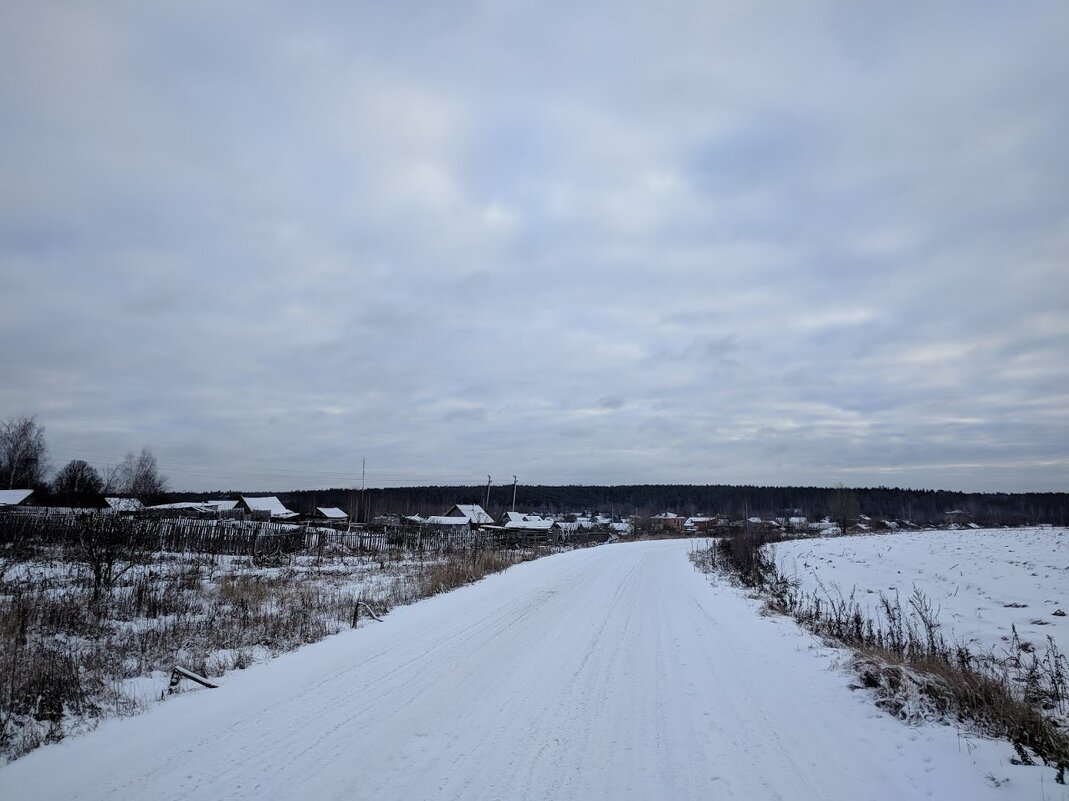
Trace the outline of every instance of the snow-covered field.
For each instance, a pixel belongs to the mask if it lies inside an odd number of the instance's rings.
[[[694,569],[687,558],[695,543],[674,540],[617,544],[566,553],[516,566],[476,584],[395,610],[380,624],[347,632],[224,678],[219,689],[190,692],[139,717],[106,721],[96,732],[38,750],[0,770],[0,799],[108,799],[166,801],[180,799],[535,799],[826,799],[1066,799],[1050,768],[1012,766],[1013,748],[937,725],[906,726],[873,706],[865,691],[850,692],[851,676],[838,668],[844,653],[825,646],[786,617],[760,617],[758,602]]]
[[[806,591],[854,597],[874,612],[880,595],[899,596],[904,606],[915,588],[921,590],[940,611],[941,633],[948,642],[969,644],[971,650],[1003,652],[1010,643],[1015,626],[1020,639],[1042,650],[1050,636],[1064,654],[1069,650],[1069,610],[1069,530],[1061,528],[946,530],[799,540],[776,544],[776,559],[785,574],[797,577]]]

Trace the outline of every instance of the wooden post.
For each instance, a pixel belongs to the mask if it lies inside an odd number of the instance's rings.
[[[175,665],[172,670],[169,684],[168,693],[172,694],[177,690],[177,686],[183,678],[189,679],[207,688],[217,688],[217,685],[212,683],[204,677],[182,667]]]

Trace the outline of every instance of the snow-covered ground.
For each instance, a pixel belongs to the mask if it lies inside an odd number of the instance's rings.
[[[1042,651],[1049,635],[1062,653],[1069,653],[1069,617],[1057,613],[1069,613],[1069,530],[1062,528],[932,530],[928,531],[790,541],[776,545],[776,559],[784,573],[798,577],[805,591],[849,595],[875,611],[880,592],[890,597],[897,593],[904,604],[917,587],[940,609],[941,634],[950,642],[967,643],[973,651],[1006,650],[1015,626],[1019,637]]]
[[[87,566],[57,549],[42,548],[39,555],[7,570],[0,587],[0,763],[37,747],[40,743],[85,732],[106,716],[136,714],[162,699],[175,663],[212,678],[307,644],[352,626],[357,600],[381,610],[427,595],[426,577],[450,558],[440,554],[335,554],[287,556],[274,566],[237,556],[158,552],[144,556],[144,563],[120,564],[121,578],[94,603]],[[494,551],[505,563],[528,555]],[[451,557],[468,565],[467,555]]]
[[[788,618],[758,616],[759,603],[693,569],[686,556],[695,543],[677,540],[620,544],[566,553],[511,568],[474,585],[395,610],[382,623],[346,632],[239,673],[226,674],[219,689],[189,692],[136,718],[109,720],[84,737],[42,748],[0,770],[0,799],[147,799],[588,799],[1066,799],[1048,768],[1012,766],[1010,745],[968,737],[947,726],[906,726],[873,707],[864,691],[850,692],[851,677],[835,667],[844,655],[820,644]]]

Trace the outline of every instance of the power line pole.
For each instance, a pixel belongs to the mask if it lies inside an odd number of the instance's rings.
[[[362,459],[362,476],[361,483],[360,506],[360,510],[359,514],[362,522],[363,522],[364,510],[364,496],[366,472],[366,454]]]
[[[514,480],[513,489],[512,507],[511,511],[515,512],[516,498],[517,481],[517,476],[515,475],[513,476]]]
[[[488,473],[488,479],[486,495],[486,499],[484,509],[489,506],[489,500],[490,490],[492,479]]]

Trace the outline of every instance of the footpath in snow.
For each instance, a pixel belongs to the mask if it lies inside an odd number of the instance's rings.
[[[829,667],[838,656],[784,618],[760,618],[753,601],[695,571],[687,557],[694,541],[664,541],[603,546],[537,560],[455,592],[394,610],[383,623],[345,633],[226,678],[221,688],[184,694],[137,718],[107,721],[89,735],[41,749],[0,770],[0,796],[4,801],[226,799],[688,799],[1060,799],[1069,797],[1047,768],[1012,767],[1010,745],[961,736],[946,726],[907,727],[873,707],[863,693],[849,691],[850,676]]]

